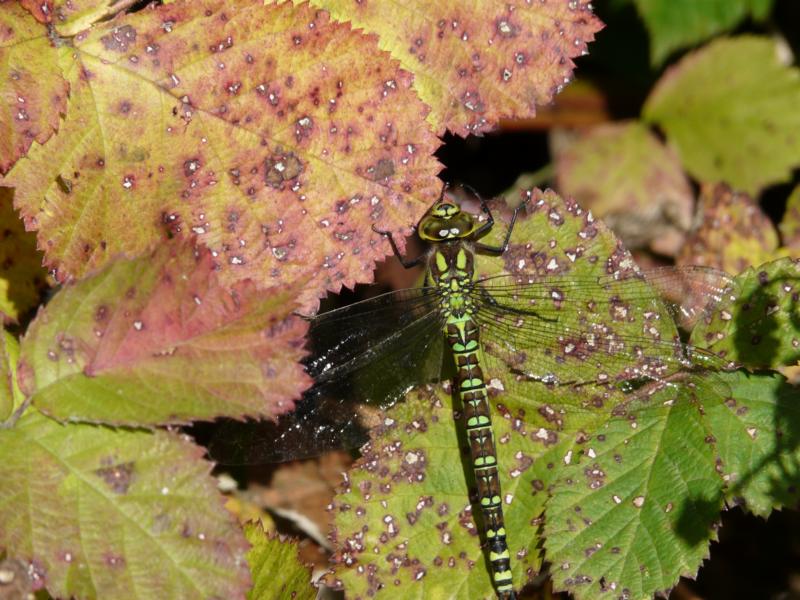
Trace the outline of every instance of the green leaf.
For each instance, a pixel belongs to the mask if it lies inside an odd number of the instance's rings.
[[[465,4],[457,0],[405,0],[401,2],[365,2],[354,4],[348,0],[312,0],[312,4],[328,11],[336,19],[377,35],[380,48],[391,53],[414,77],[414,88],[430,110],[426,118],[439,135],[449,130],[459,135],[484,132],[495,128],[500,118],[529,118],[534,116],[537,107],[547,105],[573,77],[574,59],[588,53],[587,46],[603,25],[592,13],[591,4],[585,0],[507,4],[487,2]]]
[[[26,561],[35,579],[57,597],[136,599],[206,597],[243,598],[251,580],[245,562],[246,541],[229,513],[224,510],[223,501],[209,473],[211,464],[201,460],[203,449],[174,434],[163,432],[154,433],[75,424],[61,425],[31,410],[11,429],[0,430],[0,482],[0,544],[14,557]]]
[[[65,110],[67,99],[68,84],[61,75],[58,65],[57,52],[48,39],[47,29],[41,25],[16,2],[1,2],[0,8],[0,106],[3,115],[0,119],[0,175],[5,174],[18,158],[26,153],[34,140],[42,145],[59,127],[59,113]]]
[[[705,412],[715,439],[721,473],[727,485],[727,498],[732,504],[743,505],[752,513],[765,517],[774,509],[797,506],[800,490],[800,390],[786,382],[785,378],[777,374],[752,374],[739,371],[720,375],[729,385],[732,392],[731,398],[723,404],[705,406]]]
[[[777,232],[770,219],[749,195],[733,191],[725,184],[703,185],[699,201],[698,224],[686,238],[676,262],[683,265],[706,265],[731,273],[739,273],[745,269],[777,258],[779,242]]]
[[[772,8],[774,0],[633,0],[650,34],[650,44],[651,62],[655,65],[659,65],[672,53],[676,50],[694,45],[722,32],[731,30],[748,16],[760,20],[766,18]]]
[[[8,418],[16,408],[22,404],[24,397],[19,389],[16,378],[19,355],[19,344],[16,338],[3,329],[0,333],[0,424]]]
[[[556,171],[560,193],[574,198],[584,207],[603,219],[625,243],[628,249],[650,245],[657,251],[667,255],[675,253],[691,223],[693,204],[693,194],[677,156],[643,125],[638,122],[621,122],[594,128],[556,155]]]
[[[294,297],[289,290],[257,291],[251,282],[243,282],[231,289],[220,283],[209,252],[173,243],[162,246],[155,254],[132,260],[118,260],[99,274],[63,288],[39,314],[23,338],[19,373],[21,386],[37,407],[58,419],[135,425],[173,423],[224,416],[240,417],[245,415],[271,417],[288,411],[309,382],[298,362],[303,354],[302,345],[306,324],[292,313]]]
[[[235,11],[226,0],[196,0],[155,6],[99,24],[58,49],[59,64],[70,86],[69,104],[58,134],[17,163],[3,184],[16,187],[15,201],[29,229],[35,229],[47,262],[61,281],[83,276],[120,255],[140,255],[174,234],[192,236],[213,251],[220,277],[231,283],[250,277],[260,288],[305,281],[303,304],[311,308],[325,292],[371,279],[374,263],[388,251],[371,225],[401,233],[417,219],[439,192],[438,163],[433,154],[440,142],[422,120],[427,110],[412,89],[412,76],[378,48],[375,40],[307,5],[270,5],[254,0],[237,3]],[[369,56],[370,69],[358,67]]]
[[[700,181],[722,181],[752,194],[768,185],[789,180],[792,170],[800,165],[800,137],[793,134],[800,128],[800,71],[781,62],[774,39],[753,36],[741,36],[736,38],[718,40],[686,57],[668,71],[654,88],[643,109],[644,119],[664,129],[670,143],[675,146],[687,170]]]
[[[800,264],[794,260],[786,258],[750,268],[736,277],[730,290],[726,291],[721,303],[692,331],[691,342],[700,347],[707,348],[726,359],[753,368],[776,368],[782,365],[791,365],[800,360],[800,306],[797,301],[800,290]]]
[[[716,448],[714,424],[705,414],[745,400],[749,391],[724,373],[688,369],[676,357],[677,325],[646,280],[637,277],[635,263],[607,229],[573,201],[562,201],[553,192],[530,191],[528,214],[519,218],[507,253],[501,258],[477,257],[479,277],[511,273],[529,286],[499,297],[512,308],[536,308],[533,323],[520,309],[501,337],[484,321],[481,336],[484,349],[481,368],[488,384],[513,579],[517,589],[540,572],[543,559],[552,564],[556,586],[588,600],[604,590],[644,599],[675,584],[681,575],[694,575],[707,553],[715,524],[732,480],[721,475],[720,454],[740,472],[727,445]],[[475,487],[465,436],[453,419],[451,395],[436,387],[410,394],[406,402],[391,409],[347,479],[345,488],[335,500],[337,563],[333,579],[354,596],[394,596],[401,590],[409,598],[492,597],[491,578],[481,547],[483,526],[468,492]],[[763,455],[748,432],[749,421],[722,422],[721,440],[737,440],[736,456]],[[597,332],[578,358],[568,332]],[[504,228],[500,225],[484,240],[490,244],[503,240]],[[648,361],[661,365],[658,377],[646,377]],[[710,368],[724,367],[726,362],[703,354]],[[800,427],[794,414],[789,414],[784,428]],[[497,225],[508,221],[496,213]],[[630,382],[627,387],[603,382]]]
[[[561,468],[561,481],[547,505],[545,518],[546,556],[552,564],[552,574],[557,588],[570,590],[578,598],[598,598],[604,593],[634,599],[652,598],[654,591],[671,589],[680,575],[693,576],[708,553],[708,542],[715,537],[712,527],[722,506],[722,481],[715,469],[714,452],[701,415],[692,404],[703,392],[702,383],[698,388],[680,387],[677,394],[668,387],[650,398],[654,404],[668,402],[658,410],[641,412],[634,421],[614,420],[596,432],[573,461]]]
[[[298,543],[288,540],[284,541],[267,533],[260,522],[250,522],[244,525],[244,533],[251,547],[247,554],[247,559],[254,581],[252,589],[248,593],[248,600],[258,600],[268,598],[291,598],[295,600],[313,600],[317,595],[317,591],[311,584],[311,570],[300,562],[298,555]]]
[[[365,596],[429,599],[494,597],[473,512],[478,508],[470,505],[467,482],[475,486],[468,457],[459,447],[465,443],[454,423],[451,396],[440,388],[424,388],[413,393],[389,412],[382,426],[373,432],[371,443],[347,475],[346,486],[334,501],[334,537],[337,549],[334,572],[327,583],[344,585],[348,596]],[[541,565],[537,524],[547,497],[545,490],[553,475],[545,466],[549,456],[563,455],[571,440],[566,440],[546,451],[548,442],[521,428],[509,417],[495,419],[495,432],[504,500],[504,509],[515,582],[521,582],[539,572]]]

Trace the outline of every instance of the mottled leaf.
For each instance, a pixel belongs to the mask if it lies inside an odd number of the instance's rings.
[[[19,4],[23,7],[41,23],[50,23],[52,20],[54,0],[19,0]]]
[[[447,129],[462,136],[495,128],[499,119],[533,117],[537,106],[548,104],[572,78],[573,58],[587,53],[587,45],[602,26],[585,0],[554,0],[547,2],[474,3],[469,5],[452,1],[431,3],[421,0],[402,2],[351,2],[343,0],[312,0],[313,4],[330,11],[333,17],[378,34],[380,47],[399,59],[403,67],[414,74],[414,86],[420,96],[432,109],[427,120],[439,134]]]
[[[651,93],[643,109],[644,119],[660,126],[676,149],[689,173],[702,181],[723,181],[738,189],[753,193],[768,185],[788,180],[793,169],[800,165],[800,138],[795,133],[800,127],[800,113],[796,109],[800,102],[800,69],[783,64],[775,40],[754,36],[742,36],[735,38],[718,40],[684,58],[663,76]]]
[[[377,48],[373,38],[336,23],[306,5],[264,6],[254,0],[231,7],[222,0],[191,2],[177,2],[117,18],[76,37],[73,45],[59,49],[60,65],[71,86],[69,107],[59,134],[42,147],[37,146],[10,173],[5,183],[17,187],[15,200],[29,227],[36,229],[47,260],[61,279],[82,275],[119,253],[140,254],[167,236],[167,230],[193,236],[212,249],[221,277],[230,282],[250,277],[260,288],[308,280],[304,298],[310,306],[323,292],[370,279],[375,261],[388,250],[370,225],[405,233],[439,191],[438,164],[432,154],[439,142],[423,123],[425,108],[411,88],[411,76]],[[370,68],[354,68],[368,55]]]
[[[569,590],[578,598],[598,598],[603,594],[640,600],[652,598],[655,591],[668,590],[676,583],[679,575],[694,576],[702,560],[708,556],[708,542],[715,537],[712,527],[722,507],[722,480],[715,470],[714,451],[701,415],[687,400],[702,396],[704,391],[701,385],[697,388],[680,387],[676,398],[675,390],[668,388],[652,397],[653,403],[668,402],[661,410],[644,412],[636,421],[614,420],[600,430],[562,470],[562,478],[547,505],[545,524],[545,549],[556,587]]]
[[[779,226],[783,244],[786,247],[795,252],[800,248],[800,184],[794,188],[787,200],[785,212]]]
[[[0,227],[2,231],[0,238],[0,311],[5,321],[17,321],[39,303],[43,291],[47,286],[47,274],[42,265],[42,255],[36,248],[35,235],[24,230],[23,224],[12,204],[13,189],[0,187]]]
[[[738,273],[749,267],[774,259],[778,254],[778,235],[770,219],[753,199],[745,193],[736,193],[724,184],[703,186],[699,202],[699,218],[696,226],[687,238],[676,260],[678,264],[711,266],[732,273]]]
[[[27,152],[33,142],[43,143],[59,128],[59,113],[65,111],[68,85],[59,72],[57,51],[51,44],[45,27],[40,24],[15,1],[0,2],[0,106],[2,110],[0,121],[0,175],[5,174],[16,161]]]
[[[14,557],[27,562],[36,582],[45,584],[51,595],[61,597],[130,599],[207,597],[244,598],[250,582],[245,559],[246,543],[232,516],[223,509],[223,502],[209,473],[211,465],[201,459],[204,450],[175,435],[164,432],[153,433],[77,424],[61,425],[31,410],[12,429],[0,430],[0,523],[0,543]]]
[[[628,122],[596,127],[556,155],[556,169],[559,191],[566,196],[572,196],[584,207],[590,209],[610,226],[629,248],[648,246],[663,254],[674,254],[680,246],[691,221],[693,197],[689,183],[674,152],[666,147],[644,126],[636,122]]]
[[[484,350],[482,367],[492,406],[504,514],[515,588],[520,587],[541,570],[543,542],[558,585],[581,598],[594,598],[605,584],[635,591],[634,597],[648,597],[675,584],[681,575],[695,573],[707,551],[725,490],[707,424],[699,407],[724,405],[729,395],[728,384],[715,373],[695,374],[676,358],[676,324],[658,294],[638,273],[631,258],[605,226],[572,201],[563,202],[553,192],[528,191],[527,215],[519,219],[504,257],[479,256],[476,264],[479,277],[510,273],[523,282],[504,295],[501,286],[484,285],[495,301],[520,310],[508,314],[507,328],[497,328],[490,319],[478,318]],[[492,597],[491,579],[481,547],[483,526],[468,493],[475,487],[464,437],[450,413],[450,397],[439,389],[417,393],[389,411],[335,501],[337,565],[333,579],[355,596],[407,594],[409,598],[448,597]],[[485,243],[500,243],[506,221],[496,213],[497,223]],[[706,354],[698,363],[720,368],[726,363]],[[649,520],[641,524],[630,520],[644,509]],[[616,555],[635,557],[638,562],[620,563]],[[664,539],[653,543],[647,533],[657,532]],[[542,522],[552,538],[542,541]],[[661,364],[657,375],[645,365]],[[577,529],[582,530],[579,544],[573,543]],[[521,309],[535,307],[533,318]],[[606,382],[629,382],[627,387]]]
[[[4,330],[0,334],[0,422],[4,421],[11,415],[13,410],[21,404],[23,396],[19,389],[16,378],[17,367],[19,356],[19,343],[13,335]]]
[[[771,10],[774,0],[633,0],[650,34],[650,46],[651,62],[655,65],[660,65],[673,51],[697,44],[715,35],[733,28],[749,16],[758,19],[765,19]]]
[[[23,339],[20,372],[21,386],[39,408],[60,419],[135,425],[184,422],[221,416],[273,416],[289,410],[309,381],[299,364],[306,325],[292,313],[293,298],[288,291],[257,291],[249,281],[230,289],[220,284],[208,252],[193,253],[186,245],[169,244],[150,256],[132,260],[119,260],[101,272],[59,292],[39,314]]]
[[[750,268],[736,277],[730,296],[692,331],[692,343],[710,349],[729,360],[754,368],[775,368],[796,363],[800,358],[800,265],[796,260],[786,258]]]
[[[345,487],[335,500],[335,570],[328,583],[343,585],[349,597],[366,597],[375,593],[377,597],[430,598],[486,598],[495,597],[481,548],[481,541],[468,494],[468,482],[474,487],[474,478],[453,418],[450,394],[439,388],[416,391],[389,413],[382,427],[373,432],[373,439],[348,475]],[[543,490],[553,476],[546,466],[548,456],[563,455],[565,442],[551,447],[547,455],[548,442],[534,435],[535,430],[520,429],[521,423],[508,414],[495,420],[495,437],[502,441],[497,445],[505,515],[514,579],[518,586],[541,570],[541,561],[537,526],[547,495]],[[535,463],[530,453],[542,458]]]
[[[260,523],[250,522],[245,525],[244,531],[251,548],[247,554],[247,560],[254,580],[253,587],[248,593],[248,599],[255,600],[270,598],[289,598],[299,600],[314,600],[318,591],[311,585],[311,570],[301,563],[298,557],[298,543],[288,540],[283,541],[276,536],[272,536],[265,531]]]
[[[747,510],[766,518],[773,509],[797,506],[800,489],[800,390],[786,382],[781,375],[751,374],[740,371],[723,375],[733,391],[731,398],[723,405],[706,406],[706,414],[714,434],[722,475],[727,484],[729,503],[744,505]]]
[[[62,36],[72,36],[94,24],[110,17],[136,4],[136,0],[45,0],[49,2],[52,1],[52,21],[58,34]]]

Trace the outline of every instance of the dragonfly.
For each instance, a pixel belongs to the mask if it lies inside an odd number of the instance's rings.
[[[492,375],[501,372],[551,388],[566,385],[579,392],[582,387],[597,386],[625,390],[634,399],[647,382],[663,383],[680,373],[700,369],[716,370],[733,367],[715,354],[685,345],[676,334],[675,323],[695,319],[726,295],[731,280],[724,273],[704,268],[665,269],[645,274],[629,264],[604,276],[535,275],[508,252],[519,213],[529,208],[530,195],[513,210],[504,235],[494,245],[483,241],[496,225],[488,203],[481,199],[481,215],[473,215],[445,196],[445,190],[417,225],[416,233],[429,247],[415,258],[404,258],[390,232],[380,230],[404,268],[426,267],[422,286],[393,291],[309,318],[312,352],[305,365],[315,382],[294,412],[261,430],[250,428],[251,437],[242,436],[240,426],[220,430],[210,448],[212,456],[226,462],[282,461],[317,454],[329,448],[358,447],[368,439],[361,412],[349,400],[355,395],[363,405],[385,409],[401,399],[412,387],[449,379],[460,406],[475,484],[492,584],[500,600],[515,598],[510,555],[501,499],[502,495],[488,384]],[[478,274],[476,257],[488,256],[505,261],[500,273]],[[670,302],[665,296],[678,291],[684,302]]]

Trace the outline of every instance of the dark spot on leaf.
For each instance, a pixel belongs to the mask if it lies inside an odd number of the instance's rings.
[[[128,462],[97,469],[93,472],[105,481],[105,482],[114,493],[121,494],[126,494],[134,478],[134,462]]]
[[[190,177],[195,174],[201,165],[200,159],[196,157],[185,160],[183,167],[185,177]]]
[[[112,568],[121,568],[125,566],[126,562],[123,556],[109,553],[108,553],[103,556],[104,563],[108,566]]]
[[[125,25],[120,27],[116,27],[108,34],[101,37],[101,41],[104,47],[108,50],[118,52],[126,52],[129,46],[136,42],[137,32],[131,25]]]
[[[60,175],[56,176],[56,182],[60,190],[65,194],[70,194],[72,191],[72,182],[68,179],[65,178]]]
[[[393,161],[389,159],[381,159],[373,166],[368,168],[367,172],[372,175],[373,180],[379,181],[392,176],[395,172],[395,169]]]
[[[300,175],[304,169],[304,165],[293,152],[277,152],[265,160],[265,181],[268,186],[278,189],[281,189],[286,181],[294,179]]]

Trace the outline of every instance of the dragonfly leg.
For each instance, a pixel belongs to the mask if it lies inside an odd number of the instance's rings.
[[[499,254],[503,254],[507,250],[510,239],[518,214],[527,204],[527,200],[523,200],[513,211],[511,220],[509,224],[504,241],[500,246],[494,246],[483,244],[479,242],[475,243],[475,247],[479,250]],[[473,234],[475,238],[479,237],[488,231],[493,226],[494,221],[488,206],[485,201],[481,198],[481,204],[484,211],[488,216],[487,222],[477,230]]]
[[[373,223],[372,229],[374,232],[388,238],[395,257],[399,260],[402,266],[407,269],[417,266],[423,262],[426,257],[425,253],[421,254],[417,257],[409,260],[403,257],[398,248],[394,239],[391,231],[381,230],[377,229]]]

